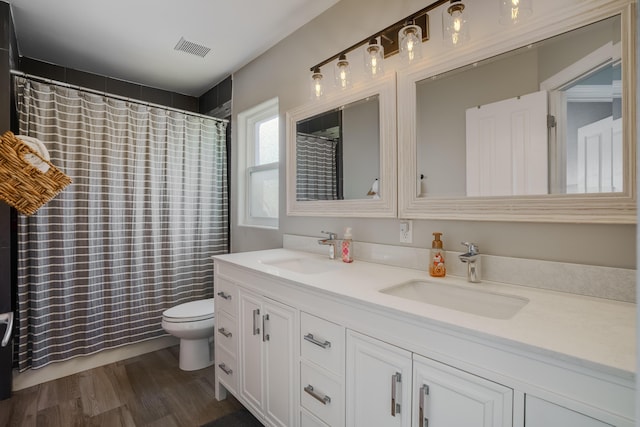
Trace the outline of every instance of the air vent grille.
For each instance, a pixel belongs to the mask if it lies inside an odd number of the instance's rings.
[[[174,50],[181,51],[198,56],[204,57],[208,54],[211,49],[205,46],[185,40],[182,36],[174,48]]]

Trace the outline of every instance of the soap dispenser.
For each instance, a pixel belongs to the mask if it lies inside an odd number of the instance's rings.
[[[342,262],[349,263],[353,262],[353,245],[352,240],[351,227],[346,227],[345,230],[344,237],[342,241],[342,247],[341,245],[342,253]]]
[[[446,273],[445,260],[445,254],[443,248],[443,243],[440,238],[443,233],[437,232],[433,232],[434,238],[432,242],[432,247],[430,253],[429,274],[433,277],[445,277]]]

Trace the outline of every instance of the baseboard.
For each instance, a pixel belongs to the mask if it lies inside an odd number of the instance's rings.
[[[49,381],[57,379],[80,372],[119,361],[179,344],[179,339],[172,336],[165,336],[138,343],[107,350],[91,355],[74,358],[70,360],[62,362],[54,363],[39,369],[31,369],[20,373],[14,370],[13,381],[13,390],[16,391]]]

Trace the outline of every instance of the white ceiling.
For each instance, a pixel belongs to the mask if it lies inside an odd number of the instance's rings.
[[[11,4],[20,55],[66,67],[193,96],[199,96],[337,2],[338,0],[230,0],[225,1],[197,0],[5,0]],[[181,37],[212,49],[204,58],[173,49]]]

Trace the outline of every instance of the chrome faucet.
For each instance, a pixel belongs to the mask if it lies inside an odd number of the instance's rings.
[[[321,231],[322,234],[327,234],[329,238],[323,239],[319,239],[317,244],[324,245],[329,245],[329,258],[333,260],[336,254],[336,249],[338,242],[336,233],[330,232]]]
[[[466,242],[460,242],[467,248],[467,252],[459,255],[459,258],[462,262],[467,264],[467,281],[474,283],[480,283],[480,257],[478,245],[474,243]]]

